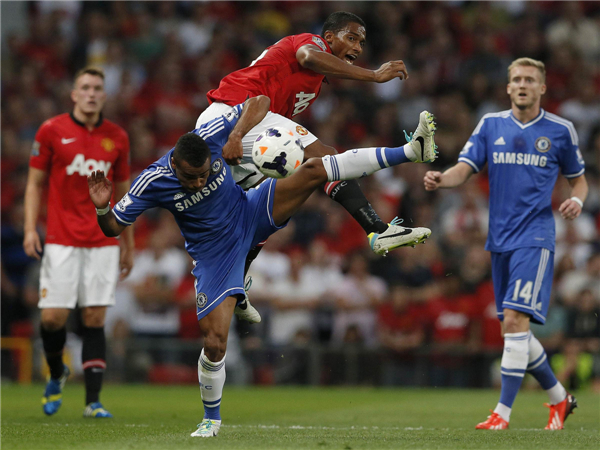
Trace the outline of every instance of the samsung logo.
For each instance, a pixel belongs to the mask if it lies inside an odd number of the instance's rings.
[[[547,163],[547,157],[534,154],[528,154],[509,152],[493,152],[493,164],[505,164],[528,165],[540,167],[546,167]]]

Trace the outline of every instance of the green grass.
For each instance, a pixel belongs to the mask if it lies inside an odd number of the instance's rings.
[[[497,401],[498,391],[422,389],[316,388],[226,388],[222,408],[224,424],[217,438],[203,439],[189,436],[203,415],[198,387],[162,387],[142,385],[106,385],[102,395],[103,404],[116,416],[113,420],[82,419],[83,386],[75,384],[66,385],[62,409],[57,415],[50,417],[43,416],[40,402],[43,386],[22,387],[4,383],[1,392],[1,442],[3,450],[16,449],[172,449],[204,448],[209,449],[398,449],[402,448],[441,449],[596,449],[600,448],[600,396],[582,392],[577,395],[580,407],[567,421],[565,430],[552,432],[542,430],[548,419],[547,409],[541,405],[547,400],[544,392],[522,392],[515,403],[510,430],[503,432],[476,431],[473,426],[484,418]]]

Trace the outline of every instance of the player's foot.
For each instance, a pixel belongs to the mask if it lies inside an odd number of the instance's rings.
[[[420,113],[419,123],[415,132],[409,135],[404,131],[406,139],[410,144],[416,157],[412,162],[425,163],[429,163],[434,161],[437,157],[438,152],[434,140],[434,136],[436,128],[436,124],[434,120],[434,116],[425,110]]]
[[[245,292],[245,296],[244,300],[235,307],[234,312],[238,319],[246,321],[250,323],[261,323],[261,317],[259,313],[252,305],[249,300],[248,291],[250,289],[252,282],[252,276],[247,276],[244,288]]]
[[[492,411],[491,410],[492,414],[487,418],[487,420],[483,422],[476,425],[476,429],[499,430],[503,430],[508,429],[509,423],[505,420],[498,414]]]
[[[83,413],[83,417],[88,418],[111,418],[114,416],[106,410],[100,402],[94,402],[87,405]]]
[[[70,374],[69,368],[65,365],[62,376],[57,379],[49,378],[45,390],[42,400],[43,410],[46,415],[53,415],[58,411],[62,403],[62,390]]]
[[[567,393],[567,397],[561,402],[555,405],[543,404],[550,409],[550,413],[548,425],[545,428],[545,430],[558,430],[563,429],[564,423],[569,415],[573,413],[575,408],[578,406],[576,398],[572,394]]]
[[[202,422],[198,425],[198,429],[191,434],[192,437],[212,437],[217,436],[221,425],[221,420],[213,420],[204,418]]]
[[[410,246],[414,246],[425,241],[431,234],[431,230],[423,227],[414,228],[410,228],[399,226],[404,221],[395,217],[389,225],[388,229],[382,233],[369,233],[368,238],[371,248],[376,254],[385,256],[389,251],[399,247]]]

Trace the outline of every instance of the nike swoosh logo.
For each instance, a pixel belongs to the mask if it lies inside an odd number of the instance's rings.
[[[65,145],[73,142],[76,141],[77,138],[72,138],[68,139],[62,138],[61,141],[62,144]]]
[[[421,137],[417,137],[416,140],[420,143],[421,149],[421,160],[424,160],[424,139]]]
[[[406,228],[403,231],[392,235],[386,236],[380,236],[379,239],[390,238],[398,236],[403,236],[412,233],[412,229]]]

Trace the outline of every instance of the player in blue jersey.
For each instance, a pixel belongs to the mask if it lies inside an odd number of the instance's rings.
[[[225,377],[225,359],[229,326],[238,303],[244,302],[244,269],[246,256],[251,248],[285,225],[290,217],[319,186],[326,182],[359,178],[384,168],[410,161],[407,155],[421,150],[424,145],[433,147],[433,131],[435,127],[432,116],[426,112],[422,112],[413,140],[404,146],[395,148],[371,148],[351,150],[343,154],[310,159],[288,178],[279,180],[269,179],[246,192],[233,181],[230,168],[223,160],[223,148],[236,142],[264,118],[271,102],[267,96],[256,96],[235,107],[224,116],[218,117],[180,138],[172,150],[141,173],[128,192],[111,211],[109,204],[113,187],[101,171],[95,171],[88,178],[90,196],[97,209],[99,226],[107,236],[117,236],[145,210],[155,207],[167,208],[174,216],[186,241],[186,249],[194,261],[194,269],[198,320],[205,344],[199,359],[199,379],[205,414],[202,422],[192,436],[209,437],[217,435],[221,424],[220,406]],[[409,233],[416,233],[415,242],[422,242],[431,234],[428,228],[414,228]]]
[[[553,274],[555,239],[555,226],[551,206],[551,196],[559,171],[567,179],[571,187],[571,197],[560,205],[559,211],[563,219],[572,220],[579,216],[588,191],[583,160],[579,150],[577,134],[572,123],[540,108],[541,96],[546,92],[544,63],[528,58],[521,58],[514,61],[508,69],[509,80],[507,90],[511,100],[511,110],[484,115],[459,156],[458,163],[443,173],[432,171],[426,173],[424,180],[426,191],[458,186],[488,165],[490,191],[490,205],[489,232],[486,247],[491,253],[494,288],[498,316],[503,325],[504,349],[501,364],[502,389],[499,402],[489,419],[477,425],[477,429],[507,429],[512,406],[526,372],[531,373],[548,393],[550,400],[550,419],[546,429],[562,429],[565,420],[577,405],[574,397],[568,393],[552,372],[543,347],[530,331],[530,322],[544,324],[549,303]]]

